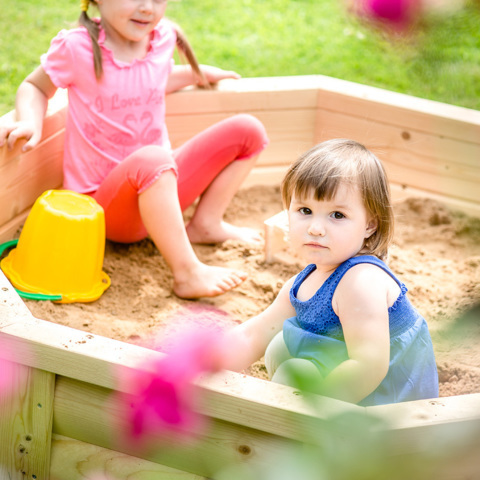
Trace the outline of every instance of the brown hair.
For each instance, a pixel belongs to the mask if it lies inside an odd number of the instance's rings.
[[[365,241],[363,252],[385,259],[393,237],[394,219],[391,202],[389,185],[385,170],[379,159],[363,145],[353,140],[343,139],[333,139],[321,143],[306,152],[295,162],[291,165],[282,182],[281,190],[284,207],[289,208],[293,195],[302,198],[313,195],[316,201],[333,199],[339,185],[346,183],[358,186],[367,212],[377,223],[376,231]]]
[[[180,56],[188,61],[192,68],[198,85],[204,87],[210,87],[210,85],[201,71],[195,54],[186,36],[178,25],[171,21],[170,21],[176,33],[176,45]],[[93,52],[95,74],[98,81],[103,76],[103,66],[101,50],[98,42],[100,30],[100,26],[98,22],[91,19],[86,11],[82,11],[78,21],[79,25],[85,27],[91,39]],[[90,0],[91,3],[96,4],[96,0]]]

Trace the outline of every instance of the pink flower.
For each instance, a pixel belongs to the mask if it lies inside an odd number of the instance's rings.
[[[196,407],[198,401],[199,389],[193,384],[199,375],[220,370],[224,364],[225,350],[221,329],[203,328],[189,324],[178,333],[165,356],[152,364],[145,365],[120,379],[120,390],[130,392],[134,395],[119,395],[116,399],[125,416],[128,427],[126,440],[135,444],[144,443],[151,436],[174,433],[178,437],[188,438],[197,436],[205,426],[204,417],[197,412]]]
[[[197,432],[203,425],[202,418],[194,411],[195,401],[195,395],[192,382],[194,376],[179,369],[172,369],[167,355],[164,360],[158,361],[153,372],[138,372],[129,380],[131,389],[133,393],[133,398],[128,399],[127,419],[129,432],[134,440],[138,441],[144,436],[168,431],[184,435]]]
[[[415,0],[368,0],[366,5],[372,16],[380,20],[384,20],[396,24],[401,25],[410,22],[413,7]]]
[[[362,18],[366,18],[383,27],[391,29],[398,32],[402,32],[407,30],[414,26],[420,16],[422,8],[422,0],[354,0],[354,9]]]

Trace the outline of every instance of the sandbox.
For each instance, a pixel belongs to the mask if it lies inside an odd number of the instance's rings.
[[[480,470],[477,452],[480,445],[480,393],[442,396],[438,399],[377,407],[363,408],[318,396],[317,408],[305,403],[295,390],[247,375],[225,372],[197,383],[204,396],[199,411],[212,419],[212,428],[195,444],[172,449],[159,439],[158,448],[147,454],[125,447],[119,452],[113,432],[124,425],[118,415],[103,415],[110,392],[117,388],[113,372],[138,368],[138,361],[162,355],[150,349],[144,339],[128,333],[119,341],[95,332],[97,325],[91,318],[98,302],[78,306],[66,313],[53,304],[25,305],[4,276],[0,274],[0,342],[11,349],[0,354],[14,361],[19,371],[29,372],[15,398],[9,400],[16,414],[0,425],[0,472],[5,478],[84,479],[94,470],[125,478],[196,478],[214,475],[222,466],[234,461],[257,465],[270,462],[271,452],[304,439],[304,432],[319,432],[337,415],[351,413],[388,420],[391,457],[430,456],[432,441],[440,437],[453,443],[438,462],[437,478],[475,478]],[[281,209],[276,188],[287,166],[301,153],[321,140],[333,137],[349,137],[363,142],[384,160],[401,216],[424,207],[418,199],[426,199],[431,209],[428,219],[439,228],[437,234],[448,233],[450,208],[480,218],[480,134],[480,113],[321,76],[251,79],[223,82],[213,91],[186,90],[167,97],[168,124],[174,147],[215,121],[237,112],[250,112],[263,121],[272,141],[247,181],[242,195],[259,199],[251,208],[264,220]],[[19,146],[12,152],[0,149],[0,242],[14,238],[34,201],[46,189],[62,187],[61,165],[66,98],[61,91],[51,102],[42,142],[34,151],[21,156]],[[167,277],[155,305],[148,290],[154,288],[154,280],[146,270],[142,281],[129,285],[134,298],[152,302],[152,311],[166,310],[175,320],[179,307],[196,312],[201,304],[219,321],[230,322],[255,313],[254,308],[235,303],[235,296],[249,296],[246,290],[222,296],[221,301],[179,303],[170,295]],[[271,280],[287,276],[297,266],[278,260],[273,267],[251,272],[252,282],[261,287],[264,302],[271,301],[276,291]],[[229,243],[216,249],[215,261],[230,261],[239,268],[249,260],[262,267],[264,259],[262,251]],[[115,282],[115,257],[129,253],[151,257],[156,256],[148,240],[139,246],[107,245],[106,267]],[[478,270],[480,252],[472,248],[467,259],[457,261],[477,277],[462,285],[469,299],[478,298]],[[431,245],[425,245],[411,258],[413,266],[400,277],[408,284],[419,272],[418,267]],[[121,315],[122,304],[115,305],[107,314],[113,330],[120,328],[112,319]],[[397,245],[392,258],[408,243],[409,224],[405,221],[405,245]],[[414,291],[416,299],[434,294],[418,286]],[[283,248],[280,232],[271,248],[276,251]],[[459,439],[458,431],[468,426],[468,438]],[[199,255],[208,255],[214,250],[199,246]],[[132,332],[138,329],[139,321],[132,317]],[[142,317],[140,321],[155,324],[156,319]],[[421,217],[410,228],[421,229]],[[234,222],[238,203],[229,214]],[[244,220],[247,225],[253,210],[248,210]],[[475,222],[466,222],[467,228],[475,228]]]

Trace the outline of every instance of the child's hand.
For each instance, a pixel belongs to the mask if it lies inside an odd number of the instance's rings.
[[[0,125],[0,147],[3,147],[6,143],[9,150],[13,149],[16,142],[21,139],[28,140],[22,148],[22,152],[26,152],[34,148],[39,142],[41,138],[41,132],[36,131],[34,123],[29,121],[20,121],[9,125]]]
[[[226,79],[239,79],[240,75],[233,71],[227,71],[217,67],[206,65],[201,65],[200,67],[202,72],[204,75],[206,80],[211,84],[217,83],[221,80]]]

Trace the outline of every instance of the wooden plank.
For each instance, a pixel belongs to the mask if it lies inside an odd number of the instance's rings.
[[[64,131],[61,130],[40,144],[36,149],[30,151],[16,159],[11,161],[0,167],[0,224],[3,225],[31,206],[39,195],[50,188],[57,188],[61,186],[63,181],[63,175],[62,170]]]
[[[406,153],[390,151],[386,153],[383,162],[390,181],[435,194],[469,202],[472,202],[480,205],[480,191],[478,187],[480,183],[480,168],[464,168],[459,173],[459,169],[449,168],[450,174],[438,174],[439,163],[433,158],[425,158],[414,157]]]
[[[383,421],[387,427],[382,433],[385,443],[398,455],[404,458],[406,462],[411,461],[412,457],[418,460],[426,459],[434,468],[434,474],[428,477],[438,480],[448,479],[465,480],[477,478],[480,471],[480,420],[479,411],[480,393],[467,395],[443,397],[437,399],[408,402],[366,408],[367,416]]]
[[[17,233],[19,229],[24,223],[31,209],[27,209],[4,224],[0,226],[0,244],[7,241],[18,237]]]
[[[42,139],[38,146],[32,151],[25,153],[20,152],[25,141],[17,142],[13,150],[8,150],[6,146],[0,149],[0,242],[11,239],[26,217],[31,206],[39,195],[50,188],[58,188],[63,184],[62,172],[64,127],[66,115],[67,96],[65,91],[59,89],[55,96],[50,99],[44,123]],[[13,110],[0,118],[0,124],[10,122],[16,118]]]
[[[0,421],[0,478],[19,479],[31,478],[41,480],[48,480],[50,468],[50,448],[51,444],[55,375],[47,372],[17,364],[11,364],[12,377],[0,396],[0,410],[2,414]]]
[[[416,452],[430,452],[435,444],[435,437],[441,442],[446,442],[445,432],[455,433],[455,440],[460,444],[464,439],[470,442],[473,438],[480,445],[480,393],[446,397],[370,407],[366,407],[366,416],[383,420],[394,437],[396,444],[397,453]],[[478,463],[480,467],[480,458],[477,458]]]
[[[285,448],[290,448],[297,443],[267,433],[220,420],[210,419],[208,428],[198,441],[191,440],[187,442],[171,434],[165,433],[154,436],[148,441],[148,448],[119,442],[119,432],[126,431],[124,414],[112,403],[109,390],[59,377],[56,390],[54,428],[55,433],[96,445],[118,451],[177,469],[194,473],[198,475],[212,476],[221,469],[237,462],[247,463],[254,466],[267,465],[268,460],[277,452]]]
[[[28,319],[32,318],[32,314],[16,292],[14,288],[0,269],[0,329],[7,325],[15,323],[16,320],[21,321],[21,319]],[[1,356],[2,350],[0,348],[0,357],[5,358]]]
[[[478,187],[480,180],[480,145],[468,144],[420,133],[410,133],[407,139],[402,138],[402,131],[395,126],[377,123],[372,120],[319,109],[317,123],[317,139],[321,141],[334,137],[352,138],[363,143],[380,157],[386,168],[391,182],[404,184],[412,187],[455,198],[480,203],[480,194]]]
[[[480,121],[480,112],[478,111],[434,101],[419,98],[382,89],[328,77],[319,77],[319,86],[318,105],[320,109],[344,113],[361,118],[375,120],[376,122],[396,125],[407,130],[411,129],[473,143],[479,143]]]
[[[58,90],[54,97],[50,99],[44,122],[42,134],[42,142],[64,129],[67,110],[67,96],[65,90]],[[21,141],[16,144],[13,150],[8,150],[6,147],[0,148],[0,167],[13,160],[18,160],[18,157],[22,155],[21,148],[26,141]],[[15,111],[11,111],[0,117],[0,125],[15,121]]]
[[[197,475],[172,468],[118,452],[113,450],[107,449],[59,435],[53,435],[50,476],[51,480],[90,480],[96,474],[110,478],[144,480],[199,480],[206,479]]]
[[[167,116],[204,114],[209,113],[226,113],[230,115],[236,113],[243,112],[278,111],[294,109],[316,109],[317,92],[322,80],[314,76],[293,76],[291,77],[267,77],[245,78],[238,80],[225,80],[221,82],[212,90],[187,89],[168,95],[166,100]]]
[[[467,142],[461,139],[444,136],[434,131],[425,132],[410,125],[396,125],[394,115],[391,121],[380,119],[366,115],[362,116],[353,115],[347,110],[340,110],[332,111],[319,106],[317,119],[316,134],[317,141],[329,138],[351,135],[360,142],[382,149],[388,148],[394,150],[411,152],[412,155],[420,157],[431,157],[437,159],[439,163],[439,173],[448,168],[442,166],[447,163],[453,166],[478,167],[478,158],[480,158],[480,142]]]
[[[314,141],[315,109],[296,110],[260,111],[254,114],[264,125],[270,140],[270,144],[259,157],[258,166],[274,165],[290,164],[303,152],[312,146]],[[199,115],[175,116],[166,119],[173,148],[178,147],[198,133],[217,122],[231,116],[227,113],[211,113]]]
[[[264,433],[261,420],[257,429],[244,428],[237,424],[210,419],[210,426],[198,442],[184,443],[169,434],[161,434],[149,440],[147,450],[125,445],[120,446],[114,440],[125,427],[122,415],[109,400],[111,392],[67,379],[59,379],[55,404],[55,421],[54,428],[56,432],[109,448],[200,475],[212,476],[219,469],[239,461],[254,468],[268,465],[272,458],[295,447],[297,443]],[[386,456],[402,457],[405,462],[424,461],[435,470],[437,479],[468,478],[479,470],[478,449],[480,442],[480,419],[478,414],[479,394],[467,398],[466,402],[452,397],[384,406],[385,407],[366,407],[367,416],[376,420],[370,427],[365,423],[365,435],[381,440]],[[348,423],[337,423],[334,430],[331,424],[317,425],[313,435],[297,424],[297,429],[306,442],[318,441],[319,455],[323,452],[325,435],[321,431],[329,432],[328,442],[339,446],[349,442],[349,427]],[[463,462],[460,476],[455,468],[460,460]],[[358,430],[353,438],[358,441]]]

